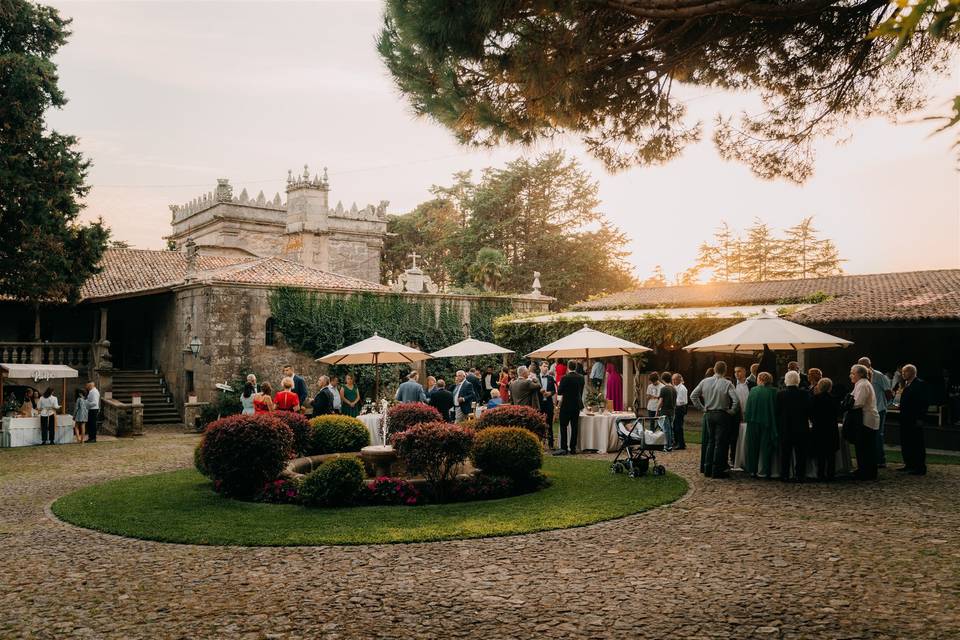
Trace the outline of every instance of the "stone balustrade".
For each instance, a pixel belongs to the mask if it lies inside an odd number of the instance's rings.
[[[143,435],[143,404],[130,404],[121,402],[112,398],[101,398],[101,405],[103,416],[101,432],[118,437],[136,436]]]
[[[84,371],[90,368],[93,358],[93,346],[89,343],[57,342],[1,342],[0,347],[0,362],[19,364],[54,364],[70,366]]]

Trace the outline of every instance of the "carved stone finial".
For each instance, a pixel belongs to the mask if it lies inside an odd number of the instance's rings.
[[[217,180],[217,185],[215,197],[215,200],[219,202],[230,202],[232,199],[232,187],[229,183],[229,179],[223,178]]]
[[[242,203],[247,203],[249,200],[249,196],[247,191],[246,188],[243,188],[240,194],[239,198],[239,202]]]
[[[540,273],[539,271],[534,271],[533,292],[532,290],[533,295],[538,296],[542,296],[541,292]]]
[[[309,171],[308,166],[306,163],[304,166],[303,176],[303,180],[305,181],[309,181]]]
[[[288,184],[293,182],[292,170],[288,169],[287,184],[288,182]]]

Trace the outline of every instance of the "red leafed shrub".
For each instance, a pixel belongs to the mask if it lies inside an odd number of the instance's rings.
[[[547,425],[544,415],[539,411],[531,407],[515,405],[503,405],[483,412],[478,419],[475,425],[477,431],[492,427],[517,427],[525,429],[531,432],[539,438],[543,438],[547,432]]]
[[[299,496],[299,482],[288,479],[277,479],[267,483],[253,498],[255,502],[262,502],[280,504],[289,504],[298,502]]]
[[[471,455],[472,462],[486,475],[497,476],[505,476],[519,480],[527,479],[542,466],[543,456],[541,441],[528,430],[517,427],[491,427],[476,433]]]
[[[436,498],[441,501],[445,498],[447,491],[459,465],[465,461],[470,452],[474,437],[473,430],[440,421],[419,424],[393,436],[392,443],[399,457],[405,464],[408,472],[412,474],[422,474],[430,484]]]
[[[389,408],[387,412],[388,428],[390,435],[405,431],[418,424],[444,421],[437,409],[424,403],[400,403]]]
[[[308,455],[313,431],[308,420],[304,415],[290,411],[278,411],[270,414],[291,428],[294,438],[293,448],[296,455],[301,456]]]
[[[293,455],[294,434],[290,428],[271,414],[256,415],[234,415],[210,423],[205,430],[202,443],[202,459],[203,465],[218,491],[238,497],[251,497],[268,482],[275,479]]]
[[[367,504],[380,505],[401,505],[414,506],[421,502],[421,494],[414,485],[405,479],[388,477],[377,477],[371,484],[367,485],[364,495],[364,500]]]

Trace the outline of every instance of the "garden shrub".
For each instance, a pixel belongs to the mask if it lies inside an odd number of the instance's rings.
[[[388,477],[377,477],[371,484],[367,485],[364,495],[364,501],[369,504],[376,505],[403,505],[412,506],[418,504],[421,500],[421,495],[418,489],[411,483],[405,479]]]
[[[393,436],[392,442],[401,461],[405,463],[408,473],[421,474],[427,479],[437,499],[443,501],[459,464],[464,462],[469,454],[474,437],[473,430],[440,421],[419,424]]]
[[[453,502],[464,502],[495,499],[510,497],[518,493],[515,482],[510,477],[479,474],[464,478],[457,478],[453,483],[449,494],[448,501]]]
[[[299,502],[299,482],[291,479],[283,478],[271,481],[262,487],[258,493],[254,495],[254,501],[259,502],[282,504],[287,504]]]
[[[364,447],[370,445],[370,435],[364,423],[354,417],[342,415],[324,415],[312,419],[308,422],[311,429],[310,443],[308,447],[309,455],[314,455],[360,451]]]
[[[543,438],[547,432],[547,425],[544,415],[539,411],[531,407],[515,405],[503,405],[483,412],[477,420],[475,429],[479,431],[492,427],[516,427],[523,428],[531,432],[539,438]]]
[[[193,459],[196,470],[203,475],[207,477],[208,473],[203,460],[203,442],[201,441],[196,447],[194,451],[194,455]]]
[[[301,483],[299,495],[303,503],[309,506],[341,506],[349,504],[357,498],[363,486],[363,466],[359,459],[352,457],[343,457],[326,461],[317,469],[306,475]]]
[[[528,430],[518,427],[491,427],[478,432],[474,440],[471,456],[474,465],[480,469],[485,475],[504,476],[520,480],[525,479],[541,468],[543,461],[543,452],[540,440]]]
[[[418,424],[445,421],[436,408],[424,403],[401,403],[392,406],[387,410],[388,429],[390,435],[403,432]]]
[[[288,426],[270,414],[255,415],[238,415],[220,419],[210,424],[205,431],[202,443],[202,461],[218,491],[240,497],[250,497],[269,481],[274,480],[293,456],[293,432]]]
[[[308,455],[313,435],[313,431],[309,420],[302,414],[289,411],[278,411],[271,414],[275,417],[286,424],[292,430],[294,437],[294,442],[293,446],[295,454],[299,456]]]

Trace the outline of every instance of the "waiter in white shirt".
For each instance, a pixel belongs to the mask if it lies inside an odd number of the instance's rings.
[[[100,392],[96,387],[95,383],[91,381],[86,384],[87,394],[86,400],[88,407],[88,423],[87,428],[88,436],[87,443],[96,443],[98,420],[100,409]]]
[[[674,438],[674,450],[681,449],[685,449],[684,431],[683,427],[688,403],[688,391],[684,383],[684,379],[678,372],[672,375],[672,383],[676,390],[677,395],[673,426]]]

